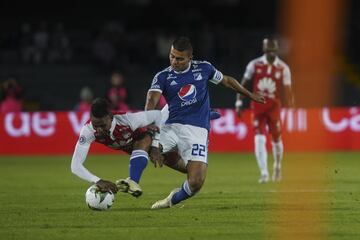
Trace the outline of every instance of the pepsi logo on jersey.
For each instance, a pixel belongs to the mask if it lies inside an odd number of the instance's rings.
[[[197,102],[196,97],[197,92],[195,86],[191,84],[187,84],[180,89],[178,93],[179,98],[184,101],[183,103],[182,101],[181,106],[191,105],[192,104],[196,102]]]

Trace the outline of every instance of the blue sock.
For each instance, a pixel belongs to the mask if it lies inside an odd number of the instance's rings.
[[[174,205],[191,197],[194,195],[191,191],[188,184],[188,183],[187,179],[183,184],[181,189],[176,193],[173,196],[171,200],[172,204],[174,204]]]
[[[129,170],[130,176],[131,179],[136,182],[139,183],[143,171],[146,167],[148,162],[148,153],[142,150],[134,150],[131,155],[130,160]]]

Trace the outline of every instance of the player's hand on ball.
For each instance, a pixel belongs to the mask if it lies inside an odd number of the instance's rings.
[[[151,147],[150,152],[150,158],[152,162],[153,162],[155,167],[162,167],[163,165],[164,158],[163,157],[160,152],[160,149],[155,147]]]
[[[97,186],[101,192],[111,192],[115,194],[116,192],[117,194],[118,189],[115,183],[105,180],[101,179],[97,182],[96,183]]]
[[[264,103],[262,104],[266,103],[264,96],[261,95],[256,93],[253,93],[251,97],[252,100],[259,103]]]

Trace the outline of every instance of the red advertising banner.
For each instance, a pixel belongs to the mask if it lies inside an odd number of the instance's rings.
[[[360,150],[360,107],[354,107],[350,108],[294,109],[281,109],[282,137],[286,151],[343,151]],[[215,152],[246,152],[253,151],[254,141],[254,133],[252,127],[252,117],[250,112],[245,112],[240,120],[236,117],[236,113],[232,110],[221,110],[222,116],[221,118],[212,122],[212,130],[210,136],[210,141],[209,150]],[[269,135],[267,143],[268,148],[270,149],[271,139]]]
[[[38,112],[30,113],[24,112],[22,113],[11,113],[0,115],[0,154],[13,155],[42,154],[72,154],[81,128],[89,117],[89,113],[61,112]],[[360,150],[360,106],[350,108],[295,109],[282,109],[281,118],[284,144],[287,151],[335,151]],[[253,134],[251,115],[251,111],[245,111],[240,120],[232,109],[220,109],[222,117],[211,122],[211,128],[209,148],[210,152],[253,152]],[[91,148],[91,153],[118,153],[118,151],[111,150],[95,142]],[[267,143],[270,148],[270,137]]]

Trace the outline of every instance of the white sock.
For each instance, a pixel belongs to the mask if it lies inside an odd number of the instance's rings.
[[[255,154],[257,161],[261,174],[262,175],[267,175],[268,177],[267,159],[266,139],[266,136],[261,134],[257,134],[254,139],[255,141]]]
[[[272,142],[272,148],[274,160],[274,163],[273,167],[277,169],[281,169],[281,165],[283,156],[283,153],[284,149],[282,140],[278,141],[280,142]]]

